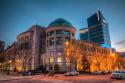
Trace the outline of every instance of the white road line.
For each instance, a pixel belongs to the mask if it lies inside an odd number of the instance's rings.
[[[72,83],[72,82],[61,80],[57,80],[50,78],[44,78],[38,77],[36,78],[32,78],[32,80],[39,80],[47,82],[58,83]]]

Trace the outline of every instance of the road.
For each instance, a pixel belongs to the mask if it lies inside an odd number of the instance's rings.
[[[125,79],[122,80],[110,79],[110,75],[87,75],[73,76],[68,76],[58,75],[50,77],[41,75],[37,75],[37,76],[21,77],[16,77],[16,79],[2,80],[0,80],[0,83],[125,83]]]

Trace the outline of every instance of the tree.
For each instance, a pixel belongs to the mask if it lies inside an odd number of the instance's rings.
[[[65,49],[66,57],[67,58],[70,60],[70,65],[73,64],[75,64],[77,68],[77,70],[81,71],[82,69],[82,71],[86,69],[86,68],[90,68],[90,70],[91,72],[96,71],[101,71],[114,70],[116,66],[114,65],[118,62],[116,61],[118,57],[117,56],[115,52],[113,52],[115,56],[115,57],[111,55],[111,50],[109,49],[103,48],[96,44],[89,42],[77,40],[73,40],[71,41],[67,44]],[[88,66],[90,67],[87,67]]]

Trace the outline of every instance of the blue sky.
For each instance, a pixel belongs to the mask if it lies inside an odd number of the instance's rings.
[[[87,27],[87,18],[93,14],[99,9],[107,20],[109,24],[110,37],[111,39],[112,47],[114,47],[119,51],[125,51],[125,0],[0,0],[0,40],[4,40],[6,43],[6,45],[10,45],[12,42],[16,41],[16,37],[17,35],[31,27],[32,25],[36,24],[47,27],[49,23],[50,23],[57,18],[64,18],[74,25],[77,29],[77,32],[76,37],[78,40],[79,36],[79,29],[82,28]]]

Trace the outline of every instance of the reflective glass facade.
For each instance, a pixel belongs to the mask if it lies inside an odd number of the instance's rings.
[[[69,41],[71,36],[75,36],[69,32],[71,31],[61,30],[56,30],[54,31],[50,31],[48,36],[50,36],[50,37],[47,41],[47,46],[50,45],[50,46],[59,45],[63,45],[65,43],[63,42]],[[49,43],[49,44],[48,45],[48,43]]]
[[[89,38],[88,29],[86,28],[84,29],[80,29],[80,39],[83,40],[89,40]]]
[[[80,35],[80,39],[83,40],[88,40],[95,43],[100,44],[102,46],[104,46],[108,48],[111,48],[110,38],[109,33],[108,24],[104,17],[103,16],[99,10],[98,12],[94,14],[87,19],[88,25],[88,31],[83,33],[82,32],[83,29],[79,30],[81,31]]]

